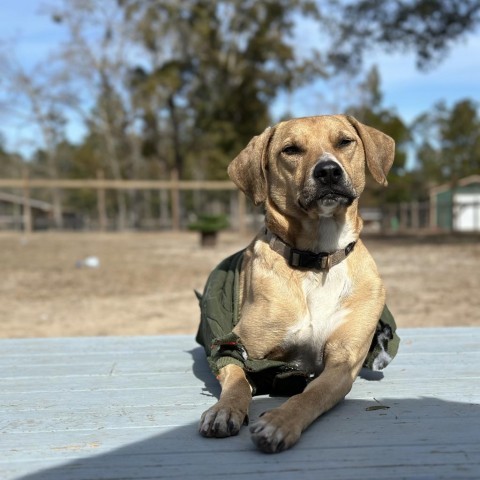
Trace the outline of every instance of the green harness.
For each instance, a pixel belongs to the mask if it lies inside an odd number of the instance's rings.
[[[266,359],[253,359],[249,357],[239,338],[233,331],[239,319],[239,278],[245,249],[223,260],[211,273],[206,283],[203,295],[196,293],[200,303],[201,318],[196,341],[204,347],[210,367],[216,376],[220,369],[229,364],[235,364],[243,368],[252,387],[254,396],[269,393],[277,395],[290,395],[301,392],[313,377],[311,373],[300,370],[298,364]],[[394,319],[387,307],[385,306],[378,324],[370,349],[363,366],[373,370],[381,370],[390,362],[397,353],[399,342]]]

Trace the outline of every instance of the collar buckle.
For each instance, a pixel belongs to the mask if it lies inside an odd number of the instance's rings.
[[[317,254],[309,251],[305,251],[291,248],[288,260],[290,266],[297,268],[315,269],[322,270],[328,270],[330,267],[331,261],[329,253],[322,252]]]

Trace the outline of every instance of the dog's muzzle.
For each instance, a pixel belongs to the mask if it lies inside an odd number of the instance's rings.
[[[340,164],[333,160],[329,159],[325,160],[320,160],[313,169],[311,177],[307,181],[299,200],[300,205],[306,210],[318,204],[325,207],[346,206],[350,206],[357,196],[348,179],[346,174]]]

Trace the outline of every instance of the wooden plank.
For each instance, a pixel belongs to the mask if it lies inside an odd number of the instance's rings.
[[[256,451],[245,427],[237,437],[223,440],[204,439],[195,432],[201,412],[214,403],[218,385],[209,370],[202,352],[189,336],[4,340],[0,341],[0,479],[7,480],[26,478],[34,480],[129,479],[226,477],[271,479],[430,478],[476,479],[480,477],[480,367],[480,329],[422,329],[401,331],[402,343],[399,355],[383,374],[365,375],[357,380],[345,401],[312,425],[295,448],[279,455],[265,455]],[[262,396],[254,399],[250,413],[252,420],[265,410],[278,407],[285,399]]]
[[[6,370],[0,374],[0,378],[6,381],[25,378],[36,377],[40,374],[44,377],[52,377],[91,375],[94,368],[96,375],[108,375],[112,376],[119,375],[159,375],[168,372],[182,372],[186,370],[184,366],[185,354],[177,352],[163,360],[157,355],[145,356],[145,358],[133,358],[129,356],[120,356],[96,358],[72,355],[70,362],[67,356],[54,358],[42,357],[35,358],[35,363],[27,363],[23,364],[12,359],[7,359],[3,364]],[[417,365],[421,372],[429,373],[434,377],[444,378],[445,374],[439,370],[446,369],[453,377],[460,373],[464,375],[476,375],[480,374],[475,368],[480,358],[480,351],[478,352],[464,352],[452,365],[452,357],[445,354],[445,352],[432,354],[405,354],[402,359],[402,365],[406,366]],[[453,352],[448,355],[456,355],[460,352]],[[396,370],[392,375],[397,374]]]
[[[80,407],[85,404],[101,404],[108,397],[111,402],[122,396],[142,396],[146,398],[153,396],[164,401],[169,398],[173,399],[169,404],[184,402],[188,402],[192,395],[196,396],[202,392],[204,387],[198,385],[198,379],[189,378],[187,382],[179,375],[176,385],[174,379],[170,378],[168,382],[163,383],[158,377],[143,377],[142,381],[132,382],[128,379],[114,381],[98,378],[93,381],[87,378],[76,378],[71,387],[65,386],[71,379],[65,378],[63,382],[57,381],[51,386],[33,385],[29,391],[24,384],[17,388],[8,385],[0,397],[0,412],[5,411],[15,398],[15,408],[36,409],[45,404],[52,408],[66,402],[73,407]],[[468,378],[464,380],[448,378],[436,381],[430,385],[426,382],[390,381],[388,377],[381,381],[388,383],[390,389],[398,395],[414,398],[425,396],[434,396],[440,390],[445,398],[454,399],[479,399],[480,395],[478,377]],[[356,383],[352,394],[358,399],[373,398],[390,398],[391,396],[378,386],[379,382],[370,382],[363,383],[359,378]],[[216,389],[217,385],[212,381],[210,390]],[[55,398],[55,393],[59,394],[60,398]]]
[[[140,190],[144,189],[155,190],[170,190],[174,189],[183,190],[236,190],[237,188],[230,180],[220,181],[190,181],[184,180],[176,181],[150,180],[124,180],[90,179],[81,180],[69,179],[35,179],[29,178],[29,188],[88,189],[107,189]],[[24,188],[24,179],[0,179],[0,188]]]
[[[178,351],[188,351],[198,348],[197,344],[191,338],[187,345],[185,336],[172,335],[164,337],[147,336],[143,337],[109,337],[102,343],[98,337],[24,339],[1,339],[2,350],[0,354],[2,361],[6,357],[12,357],[17,359],[23,357],[30,358],[45,355],[54,357],[61,355],[67,356],[73,353],[95,355],[108,354],[138,356],[138,347],[147,352],[156,353]],[[400,330],[402,358],[408,352],[415,352],[415,354],[422,354],[424,348],[433,347],[439,352],[455,352],[461,349],[475,352],[475,346],[480,345],[480,335],[475,328],[417,328]]]
[[[23,230],[26,235],[32,234],[33,227],[32,212],[30,194],[30,190],[29,173],[27,167],[23,167],[23,177],[22,181],[23,187]]]
[[[106,193],[104,188],[97,188],[97,208],[99,225],[99,229],[102,233],[107,230],[108,218],[107,219],[106,197]],[[97,170],[97,180],[102,183],[105,179],[103,170]]]

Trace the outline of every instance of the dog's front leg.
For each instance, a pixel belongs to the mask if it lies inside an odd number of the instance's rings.
[[[325,352],[325,368],[321,375],[310,383],[301,394],[293,396],[280,407],[264,413],[251,425],[252,440],[260,450],[269,453],[275,453],[292,447],[299,439],[303,431],[315,420],[342,400],[349,392],[367,353],[368,348],[352,345],[350,349],[345,343],[345,336],[342,340],[334,341],[327,344]]]
[[[229,364],[221,369],[218,376],[222,389],[219,401],[202,415],[199,428],[200,433],[206,437],[217,437],[219,438],[231,436],[238,434],[242,425],[248,423],[248,410],[252,397],[252,391],[242,368],[233,364]]]

